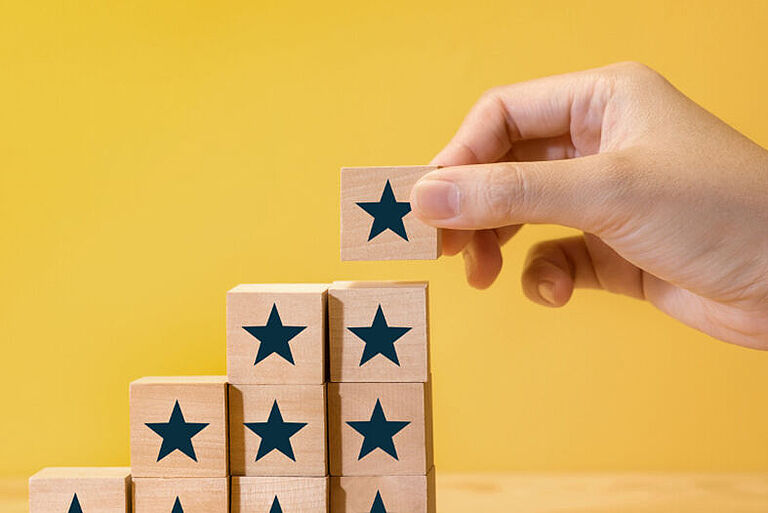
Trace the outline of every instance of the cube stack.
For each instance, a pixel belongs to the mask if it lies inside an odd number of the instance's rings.
[[[384,512],[434,513],[434,483],[432,435],[431,395],[429,376],[427,283],[337,283],[329,290],[330,359],[329,410],[330,432],[331,513]]]
[[[326,393],[325,374],[327,285],[240,285],[227,293],[227,365],[230,384],[229,396],[230,412],[230,460],[232,475],[232,513],[262,512],[267,513],[289,512],[324,513],[328,510]]]
[[[133,479],[133,510],[148,513],[176,513],[195,511],[227,511],[229,503],[227,384],[225,377],[151,377],[138,380],[130,384],[130,416],[131,472]]]
[[[103,513],[301,513],[434,513],[434,480],[432,442],[431,397],[429,379],[427,284],[423,282],[340,283],[326,284],[240,285],[227,293],[227,376],[157,377],[142,378],[130,384],[131,468],[70,468],[44,469],[30,479],[30,512]]]

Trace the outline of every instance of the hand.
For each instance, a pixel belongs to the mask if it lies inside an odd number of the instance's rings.
[[[414,187],[411,197],[413,212],[426,223],[444,229],[443,253],[450,255],[463,250],[469,284],[479,288],[489,287],[503,266],[500,248],[526,223],[554,223],[583,230],[585,235],[540,243],[530,250],[522,279],[526,296],[548,307],[566,305],[576,287],[601,289],[650,301],[659,309],[689,325],[722,340],[754,348],[768,349],[768,152],[695,104],[654,71],[638,64],[626,63],[491,89],[475,105],[452,140],[432,162],[445,167],[425,175]]]

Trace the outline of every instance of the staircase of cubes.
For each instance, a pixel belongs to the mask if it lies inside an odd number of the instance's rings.
[[[131,468],[46,468],[30,479],[30,512],[236,513],[382,513],[387,512],[434,513],[434,481],[429,373],[427,284],[423,282],[339,282],[332,284],[278,284],[240,285],[227,293],[227,376],[147,377],[130,384],[130,422]]]

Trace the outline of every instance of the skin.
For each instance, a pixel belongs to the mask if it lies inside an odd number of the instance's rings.
[[[491,285],[502,268],[501,248],[525,223],[559,224],[583,230],[583,235],[538,243],[529,252],[522,277],[523,292],[534,302],[559,308],[568,302],[575,288],[596,288],[645,300],[669,315],[720,340],[768,351],[768,152],[690,100],[656,72],[638,63],[624,63],[495,88],[480,97],[449,144],[431,162],[444,167],[424,176],[411,191],[413,213],[428,224],[444,229],[443,250],[447,256],[463,252],[469,284],[480,289]]]

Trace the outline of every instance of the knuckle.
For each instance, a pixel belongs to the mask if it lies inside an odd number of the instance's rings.
[[[528,193],[528,187],[524,174],[518,166],[508,164],[491,166],[488,171],[481,187],[481,200],[489,217],[498,223],[506,224],[510,221],[514,208],[525,204]]]
[[[604,72],[604,77],[617,86],[623,86],[629,88],[663,84],[667,82],[665,78],[655,70],[647,65],[636,61],[627,61],[614,64],[603,68]]]
[[[656,76],[659,76],[658,72],[647,65],[643,63],[635,61],[624,61],[611,66],[615,71],[625,76],[636,78],[644,78]]]
[[[559,242],[555,240],[547,240],[543,241],[540,241],[534,244],[530,249],[528,253],[528,261],[527,263],[528,267],[535,267],[549,262],[551,258],[559,252]]]
[[[480,98],[481,101],[496,101],[496,100],[504,89],[504,86],[495,86],[490,88],[483,92]]]
[[[640,176],[642,172],[637,164],[637,157],[623,152],[615,152],[602,155],[599,164],[592,170],[588,194],[592,197],[591,208],[585,210],[585,224],[590,227],[588,231],[606,236],[618,236],[626,230],[632,217],[634,210],[627,207],[637,204],[638,198],[654,198],[653,194],[649,195],[641,189],[648,186],[647,177]]]
[[[503,89],[500,85],[489,89],[482,93],[475,105],[475,109],[481,111],[492,110],[498,107],[499,99],[501,97],[501,93]]]
[[[638,167],[635,162],[635,159],[629,152],[617,151],[605,155],[603,164],[599,171],[602,178],[602,190],[611,192],[611,195],[622,198],[627,194],[636,189],[638,182]]]

